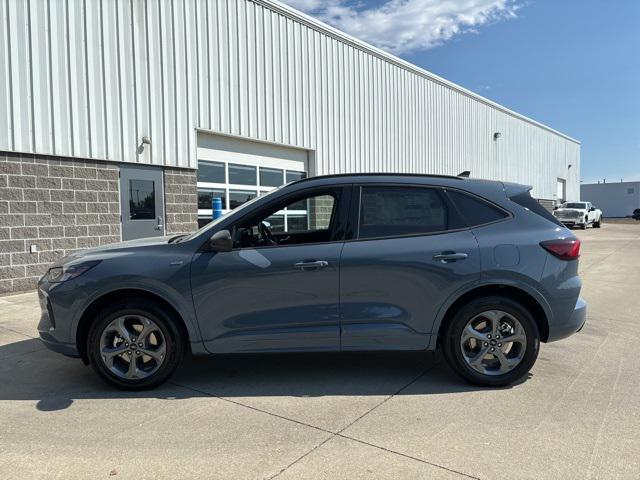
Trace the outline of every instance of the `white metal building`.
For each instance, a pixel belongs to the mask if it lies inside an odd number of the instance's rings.
[[[626,217],[631,216],[634,210],[640,208],[640,180],[633,182],[617,182],[607,183],[585,184],[581,184],[581,199],[584,201],[589,201],[601,209],[605,217]]]
[[[401,172],[456,174],[469,169],[472,176],[532,184],[534,196],[547,200],[579,198],[580,142],[317,21],[274,0],[116,0],[105,2],[73,0],[0,1],[0,151],[12,156],[11,162],[71,162],[77,170],[87,161],[92,168],[117,169],[128,179],[107,187],[119,192],[122,220],[98,219],[96,225],[111,223],[109,237],[129,238],[191,228],[197,215],[208,216],[207,201],[213,195],[223,195],[227,209],[286,180],[300,176],[344,172]],[[26,192],[2,192],[2,188],[30,188],[30,181],[7,180],[6,187],[0,182],[0,201],[26,201]],[[131,201],[135,185],[136,196],[153,195],[156,208],[141,211]],[[85,194],[87,210],[100,209],[92,205],[92,196]],[[201,208],[195,203],[196,173]],[[32,201],[52,201],[50,193]],[[71,185],[61,172],[60,186]],[[34,178],[35,187],[46,182]]]

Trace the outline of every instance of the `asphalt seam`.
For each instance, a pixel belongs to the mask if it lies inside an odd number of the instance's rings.
[[[231,403],[235,405],[268,415],[322,432],[329,434],[329,437],[319,443],[276,473],[265,478],[271,480],[276,478],[298,463],[334,438],[338,437],[382,450],[389,453],[394,454],[437,468],[468,478],[475,480],[480,480],[479,478],[447,467],[375,444],[351,437],[342,433],[366,416],[408,388],[430,371],[442,363],[437,362],[422,371],[406,384],[393,393],[389,395],[341,429],[336,432],[268,411],[202,390],[172,381],[168,382],[176,386],[196,392]]]
[[[39,337],[29,335],[22,332],[17,331],[2,325],[0,325],[0,329],[3,329],[11,332],[25,337],[31,339],[36,339]]]

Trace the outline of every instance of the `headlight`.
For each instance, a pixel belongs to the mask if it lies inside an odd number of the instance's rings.
[[[74,265],[55,267],[49,269],[45,276],[46,280],[51,283],[59,283],[78,277],[100,263],[100,260],[87,262]]]

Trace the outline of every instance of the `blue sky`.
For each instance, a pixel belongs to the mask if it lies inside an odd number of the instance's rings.
[[[586,184],[605,178],[609,181],[640,180],[640,0],[352,0],[284,0],[298,8],[443,77],[563,132],[581,141],[582,179]]]

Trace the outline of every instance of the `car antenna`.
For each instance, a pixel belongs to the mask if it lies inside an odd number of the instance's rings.
[[[464,171],[460,173],[456,176],[463,178],[469,178],[471,172],[469,171]]]

